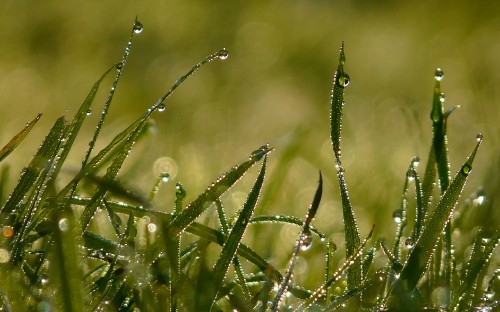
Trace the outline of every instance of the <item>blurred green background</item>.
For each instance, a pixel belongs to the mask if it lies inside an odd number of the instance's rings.
[[[228,60],[212,62],[181,86],[167,103],[166,112],[154,114],[156,128],[132,154],[122,178],[131,186],[148,192],[160,170],[169,169],[176,180],[184,183],[190,200],[219,175],[248,156],[251,151],[268,142],[277,149],[271,155],[267,191],[257,213],[288,214],[303,217],[316,189],[318,169],[323,171],[325,179],[325,195],[315,224],[343,248],[341,210],[329,136],[329,118],[331,82],[341,42],[345,42],[347,60],[345,68],[352,80],[347,88],[342,143],[347,182],[362,236],[366,235],[373,224],[377,224],[376,237],[389,237],[396,230],[390,214],[399,207],[406,169],[413,155],[419,155],[425,165],[431,138],[430,108],[436,67],[444,69],[443,89],[446,95],[446,107],[461,106],[450,118],[448,131],[452,175],[456,172],[474,146],[476,133],[482,132],[485,138],[463,197],[484,186],[491,208],[478,209],[480,223],[494,226],[499,219],[500,113],[500,6],[494,1],[321,1],[102,1],[21,1],[7,0],[0,3],[0,138],[3,145],[39,112],[45,113],[35,131],[5,162],[12,165],[10,189],[14,186],[19,170],[31,157],[54,120],[63,114],[70,118],[84,99],[95,80],[112,64],[120,60],[136,15],[144,26],[144,31],[137,36],[98,146],[102,146],[141,114],[165,92],[175,80],[207,55],[225,47],[231,52]],[[77,170],[111,83],[108,77],[95,103],[92,114],[70,162]],[[272,252],[264,245],[260,251],[285,263],[298,229],[282,227],[274,241],[285,246],[282,251]],[[258,170],[253,170],[225,199],[230,211],[238,209]],[[169,183],[157,197],[157,209],[170,210],[175,183]],[[254,237],[264,237],[271,226],[259,226]]]

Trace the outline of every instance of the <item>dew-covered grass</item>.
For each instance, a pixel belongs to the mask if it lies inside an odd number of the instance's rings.
[[[476,165],[484,135],[472,136],[459,164],[450,165],[448,147],[448,123],[453,123],[454,108],[446,109],[443,90],[444,72],[437,68],[433,80],[433,98],[428,110],[419,113],[430,117],[428,155],[411,157],[407,170],[400,173],[402,183],[401,202],[390,219],[366,226],[358,221],[365,211],[354,204],[357,199],[349,196],[350,175],[356,168],[345,169],[349,154],[341,154],[347,142],[341,140],[343,128],[350,120],[343,117],[350,83],[348,53],[342,42],[331,90],[330,116],[314,122],[330,125],[329,162],[302,175],[305,218],[296,217],[280,204],[287,183],[283,179],[300,143],[301,131],[297,130],[287,142],[274,146],[265,142],[221,167],[219,175],[205,182],[203,190],[186,189],[184,181],[174,180],[177,167],[164,165],[145,188],[127,175],[134,166],[126,163],[141,162],[142,147],[151,135],[155,115],[171,114],[169,98],[179,87],[188,89],[191,76],[211,63],[228,59],[229,50],[219,49],[188,69],[133,121],[119,126],[114,137],[106,141],[100,134],[108,125],[106,118],[115,103],[121,81],[126,75],[134,38],[143,34],[143,26],[136,18],[121,58],[98,78],[72,118],[59,117],[48,131],[35,154],[18,176],[4,165],[1,175],[2,186],[0,218],[0,302],[2,310],[81,311],[234,311],[365,311],[476,310],[489,311],[499,307],[500,270],[495,249],[500,239],[500,229],[484,226],[474,218],[475,211],[493,206],[481,189],[471,194],[461,194]],[[4,161],[34,129],[42,116],[36,114],[0,151],[0,161]],[[334,189],[341,209],[335,220],[315,220],[330,204],[322,202],[323,194]],[[78,167],[67,166],[70,152],[82,140],[86,146]],[[97,111],[101,112],[89,139],[81,129]],[[377,234],[378,228],[394,227],[394,234],[384,238]],[[108,89],[102,108],[97,107],[96,94]],[[387,192],[385,185],[372,185],[375,192]],[[6,181],[16,181],[12,190],[5,187]],[[156,137],[154,144],[163,144]]]

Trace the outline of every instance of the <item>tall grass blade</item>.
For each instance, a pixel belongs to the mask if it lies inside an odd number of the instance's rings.
[[[298,217],[285,215],[259,215],[252,218],[249,222],[251,224],[262,224],[264,223],[279,224],[279,223],[292,225],[296,226],[303,227],[304,221]],[[318,229],[311,225],[310,226],[310,231],[315,234],[319,236],[320,240],[326,240],[326,235],[318,230]]]
[[[297,257],[300,250],[309,248],[312,242],[311,240],[312,238],[310,229],[310,225],[316,214],[317,210],[318,210],[322,195],[322,176],[320,171],[319,177],[319,181],[317,189],[312,202],[308,210],[308,212],[304,221],[303,227],[291,258],[285,275],[271,306],[271,311],[278,311],[279,308],[284,296],[286,293],[293,276],[293,273]]]
[[[0,151],[0,162],[4,160],[22,141],[28,134],[41,117],[42,115],[43,114],[38,114],[34,119],[27,123],[25,127],[8,142]]]
[[[392,300],[389,301],[391,307],[398,304],[411,302],[412,298],[410,294],[415,288],[426,268],[430,259],[434,252],[435,246],[439,239],[440,235],[453,212],[468,176],[472,169],[472,164],[478,148],[482,140],[482,136],[478,135],[477,143],[475,148],[467,160],[456,175],[449,187],[442,197],[436,208],[425,224],[425,227],[419,239],[414,246],[402,271],[401,276],[396,282],[392,290]]]
[[[267,151],[266,153],[261,169],[261,170],[255,183],[250,192],[241,212],[240,213],[225,242],[219,257],[213,269],[213,289],[217,292],[221,286],[224,279],[229,268],[229,266],[235,255],[238,247],[245,231],[248,225],[248,223],[255,209],[261,190],[264,180],[267,163]],[[209,297],[211,300],[210,304],[213,306],[217,293],[216,293]]]
[[[342,120],[344,101],[344,89],[349,83],[350,79],[347,73],[344,72],[345,56],[343,43],[340,50],[339,63],[333,79],[333,84],[331,104],[331,137],[335,159],[338,178],[341,196],[343,211],[346,251],[347,257],[352,256],[358,248],[360,244],[360,237],[358,227],[349,196],[344,174],[344,170],[341,163],[341,151],[340,147]],[[348,286],[351,288],[357,287],[361,281],[362,275],[360,263],[356,262],[348,271]]]
[[[254,164],[271,151],[271,149],[266,145],[254,151],[249,158],[249,160],[234,167],[215,181],[199,196],[184,209],[181,214],[180,214],[173,219],[169,225],[169,231],[168,235],[174,236],[177,235],[185,229],[190,224],[207,208],[218,198],[224,193],[250,169]]]

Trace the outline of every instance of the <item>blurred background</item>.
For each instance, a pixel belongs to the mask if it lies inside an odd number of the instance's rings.
[[[107,68],[120,60],[137,15],[145,30],[137,36],[98,144],[102,148],[115,135],[143,113],[187,70],[213,52],[227,47],[231,55],[224,61],[214,61],[184,83],[167,102],[167,110],[154,115],[155,128],[134,150],[120,178],[132,187],[148,193],[160,171],[168,170],[173,178],[160,192],[155,202],[157,209],[171,211],[176,181],[184,183],[190,201],[221,174],[237,163],[244,161],[252,151],[268,142],[277,149],[270,156],[265,190],[257,214],[288,214],[303,218],[314,194],[320,169],[325,179],[323,199],[315,225],[343,248],[342,215],[330,140],[329,121],[331,83],[341,42],[345,41],[346,59],[345,71],[352,77],[346,90],[342,146],[342,154],[351,198],[363,237],[377,223],[375,235],[380,238],[392,236],[396,228],[391,216],[400,204],[406,169],[414,155],[420,156],[422,176],[432,136],[429,116],[436,68],[441,67],[445,74],[442,84],[447,107],[462,106],[450,116],[448,127],[451,170],[453,176],[475,145],[476,133],[483,132],[484,140],[461,201],[483,186],[487,196],[486,207],[477,207],[477,220],[486,226],[496,226],[499,219],[500,125],[500,7],[494,0],[439,2],[429,1],[247,1],[145,1],[65,2],[50,0],[42,2],[5,0],[0,3],[0,145],[4,144],[38,113],[45,114],[34,131],[4,163],[10,164],[12,178],[6,190],[13,189],[19,171],[29,160],[57,117],[64,115],[70,119],[85,98],[92,85]],[[285,264],[299,229],[288,226],[262,225],[253,227],[245,240],[278,266]],[[93,107],[93,112],[68,163],[68,176],[78,169],[113,78],[107,77]],[[224,199],[230,213],[239,209],[258,171],[255,167]],[[324,246],[318,241],[310,255],[320,264],[324,256],[314,257],[314,250],[324,252]]]

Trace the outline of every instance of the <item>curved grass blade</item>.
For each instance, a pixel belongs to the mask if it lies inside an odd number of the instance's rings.
[[[46,172],[50,169],[48,165],[54,158],[57,152],[60,141],[65,125],[64,117],[60,117],[55,123],[54,125],[40,147],[37,153],[32,159],[29,165],[23,171],[20,179],[14,190],[5,204],[1,209],[1,213],[11,213],[15,210],[17,205],[19,204],[35,183],[35,182],[42,173],[42,172]],[[19,215],[22,215],[22,212],[18,211]]]
[[[286,293],[292,278],[296,260],[299,250],[309,247],[311,243],[311,239],[310,224],[314,218],[317,211],[318,210],[322,195],[322,176],[320,171],[319,176],[319,181],[317,189],[303,224],[303,228],[298,239],[293,253],[291,258],[285,275],[278,290],[277,294],[272,302],[271,311],[278,311],[279,308],[285,294]]]
[[[248,223],[254,211],[263,185],[267,163],[267,151],[259,174],[255,183],[250,192],[241,212],[240,213],[225,242],[219,257],[213,269],[213,287],[215,293],[208,297],[210,305],[213,306],[219,289],[222,285],[224,279],[229,268],[229,266],[235,255],[238,247],[245,231],[248,225]]]
[[[344,170],[342,166],[340,157],[341,155],[340,143],[341,137],[342,119],[344,102],[344,89],[349,83],[350,79],[347,73],[344,72],[345,56],[343,42],[340,51],[339,63],[333,79],[333,84],[331,104],[331,137],[335,159],[338,179],[340,189],[343,212],[345,237],[346,241],[346,251],[347,257],[352,256],[358,248],[360,244],[360,237],[358,228],[350,200],[344,174]],[[357,262],[348,270],[348,286],[351,288],[358,287],[362,277],[361,264]]]
[[[260,215],[252,218],[249,222],[249,224],[253,224],[272,223],[274,224],[279,223],[294,225],[302,227],[304,223],[300,218],[292,216],[284,215]],[[310,229],[311,233],[314,233],[319,236],[320,240],[326,240],[326,235],[318,230],[314,226],[310,225]]]
[[[0,151],[0,162],[4,160],[20,143],[27,135],[38,121],[41,118],[42,114],[38,114],[34,119],[27,123],[25,127],[8,142]]]
[[[258,161],[272,150],[269,146],[265,145],[253,152],[247,161],[240,164],[234,167],[215,181],[197,198],[192,202],[177,216],[170,222],[168,235],[175,236],[182,232],[190,224],[207,208],[218,198],[224,193],[237,181]]]
[[[371,239],[375,226],[373,226],[370,232],[366,238],[362,241],[359,247],[354,254],[346,259],[340,268],[338,268],[329,280],[315,290],[311,295],[311,296],[301,303],[294,311],[303,311],[309,309],[313,304],[326,295],[328,289],[333,283],[337,281],[341,278],[343,273],[347,271],[357,262],[361,263],[360,259],[363,254],[363,250],[368,240]]]
[[[407,261],[403,269],[399,278],[392,289],[392,294],[388,304],[391,306],[397,306],[403,302],[407,303],[412,300],[411,292],[413,291],[424,272],[433,253],[435,247],[440,235],[453,212],[468,176],[472,169],[472,164],[479,146],[482,140],[482,136],[478,135],[477,143],[475,148],[467,160],[456,175],[451,184],[441,199],[433,213],[427,221],[421,236],[411,251]]]

